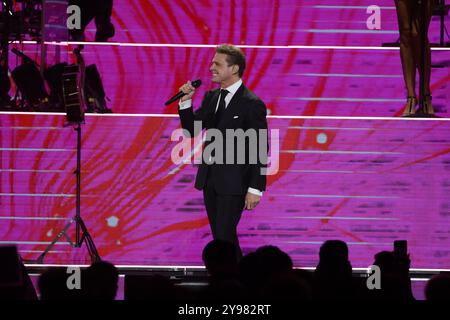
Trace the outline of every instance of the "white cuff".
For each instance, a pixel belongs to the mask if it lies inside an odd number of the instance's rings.
[[[180,99],[179,106],[179,110],[182,110],[187,109],[191,107],[192,107],[192,99],[187,100],[182,102],[181,101]]]
[[[260,191],[260,190],[249,187],[248,190],[248,192],[259,196],[262,197],[263,193],[263,192]]]

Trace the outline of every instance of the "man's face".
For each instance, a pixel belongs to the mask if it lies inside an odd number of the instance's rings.
[[[216,83],[226,84],[233,77],[233,73],[239,68],[235,65],[233,66],[229,66],[226,60],[227,56],[226,54],[216,53],[212,61],[211,65],[210,70],[212,74],[212,81]]]

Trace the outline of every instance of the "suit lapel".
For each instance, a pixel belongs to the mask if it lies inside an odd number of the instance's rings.
[[[220,89],[218,89],[213,92],[210,102],[210,106],[212,114],[215,115],[216,109],[216,108],[218,101],[220,93]]]
[[[217,105],[220,93],[220,90],[214,90],[211,95],[208,106],[209,109],[208,112],[209,125],[211,125],[214,123],[214,119]]]

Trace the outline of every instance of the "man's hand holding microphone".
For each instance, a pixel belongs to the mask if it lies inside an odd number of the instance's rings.
[[[179,88],[179,91],[185,93],[185,95],[179,100],[182,102],[192,99],[192,98],[195,93],[195,87],[193,86],[191,81],[189,81],[183,85]]]
[[[195,88],[198,88],[201,84],[202,83],[200,79],[199,79],[192,81],[188,81],[187,83],[180,87],[179,92],[171,98],[165,103],[166,106],[178,100],[179,99],[181,99],[181,102],[187,101],[187,100],[191,99],[195,91]]]

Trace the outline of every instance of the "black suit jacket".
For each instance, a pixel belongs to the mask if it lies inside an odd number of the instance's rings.
[[[207,129],[216,128],[222,132],[224,145],[228,144],[227,143],[226,129],[240,129],[244,130],[251,129],[268,129],[266,117],[267,112],[265,104],[252,92],[242,84],[233,97],[222,115],[219,123],[215,126],[215,111],[219,97],[220,89],[207,91],[205,95],[200,108],[194,112],[193,107],[179,111],[182,128],[187,130],[192,138],[200,132],[194,132],[194,121],[202,121],[202,129]],[[206,164],[202,155],[202,163],[198,170],[195,183],[197,189],[202,190],[205,186],[209,174],[217,193],[227,195],[239,195],[247,193],[249,187],[264,191],[266,187],[266,176],[261,173],[261,168],[265,167],[267,163],[267,148],[261,148],[264,157],[257,157],[257,162],[249,162],[249,139],[246,139],[245,147],[246,157],[244,164],[236,163],[236,156],[233,164]],[[225,162],[227,152],[226,148],[224,148],[224,160]],[[236,145],[234,155],[237,155],[237,146]],[[260,135],[258,134],[258,145]],[[205,148],[209,144],[205,143]]]

